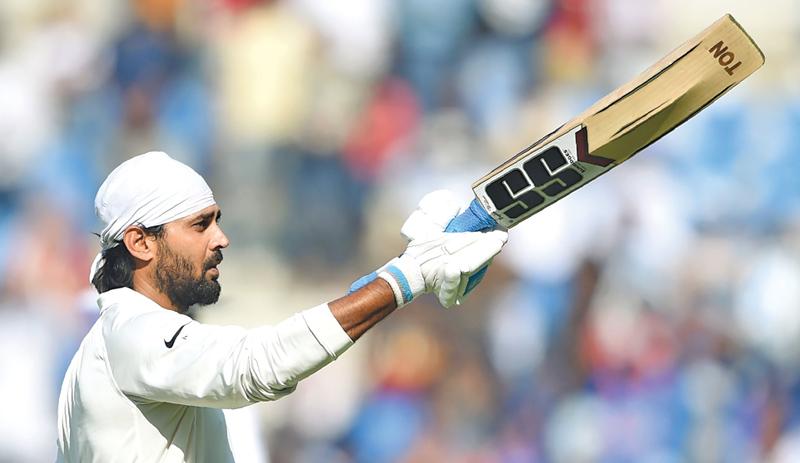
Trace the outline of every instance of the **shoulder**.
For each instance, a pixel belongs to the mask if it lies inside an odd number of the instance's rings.
[[[115,353],[129,355],[156,347],[164,348],[164,342],[168,342],[179,328],[195,323],[190,317],[164,308],[146,297],[127,288],[107,292],[100,296],[101,316],[103,337],[110,355]]]

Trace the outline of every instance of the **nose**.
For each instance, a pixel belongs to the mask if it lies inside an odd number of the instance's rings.
[[[228,247],[230,243],[228,238],[219,225],[217,225],[217,232],[215,236],[213,242],[212,240],[213,249],[219,249]]]

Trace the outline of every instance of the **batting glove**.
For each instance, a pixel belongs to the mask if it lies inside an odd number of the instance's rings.
[[[401,233],[409,242],[407,249],[401,256],[392,260],[375,272],[360,279],[351,286],[351,292],[378,278],[384,279],[392,287],[398,307],[406,305],[422,293],[434,293],[442,306],[449,307],[462,302],[481,278],[473,278],[479,271],[481,277],[493,257],[502,249],[508,238],[507,232],[500,230],[485,232],[444,232],[447,226],[459,212],[460,204],[449,191],[441,190],[426,195],[403,225]]]

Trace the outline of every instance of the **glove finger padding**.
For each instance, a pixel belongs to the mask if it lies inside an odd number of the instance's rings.
[[[409,241],[435,235],[442,232],[450,221],[460,212],[460,204],[451,191],[443,190],[438,190],[426,195],[420,202],[417,208],[409,217],[404,224],[401,230],[401,234]]]
[[[451,255],[456,255],[469,248],[482,240],[484,234],[479,232],[462,232],[460,233],[449,233],[446,235],[446,239],[444,243],[444,247],[447,253]]]
[[[475,240],[455,253],[453,255],[460,269],[463,274],[470,274],[476,271],[482,267],[497,254],[498,254],[506,242],[508,236],[507,232],[497,230],[492,232],[482,233],[476,233],[479,237]]]
[[[451,265],[455,264],[460,271],[458,285],[453,299],[448,292],[447,302],[451,304],[460,304],[465,300],[467,295],[482,278],[485,271],[495,255],[499,253],[507,240],[508,234],[504,231],[494,231],[485,233],[462,233],[458,235],[474,235],[472,236],[464,236],[457,239],[448,240],[445,246],[448,250],[453,249],[458,249],[451,257]],[[474,282],[472,276],[476,276]],[[445,307],[449,306],[442,303]]]
[[[442,279],[437,296],[440,303],[443,307],[448,308],[454,305],[457,301],[460,294],[459,290],[461,286],[462,274],[457,263],[451,261],[444,265],[442,273]]]

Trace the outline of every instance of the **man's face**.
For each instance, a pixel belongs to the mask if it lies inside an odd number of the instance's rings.
[[[215,303],[219,298],[221,287],[218,281],[219,273],[217,267],[223,259],[221,249],[227,247],[229,242],[219,225],[221,215],[218,205],[213,205],[191,216],[168,223],[165,227],[165,235],[160,239],[154,271],[155,284],[182,312],[195,304],[206,305]]]

